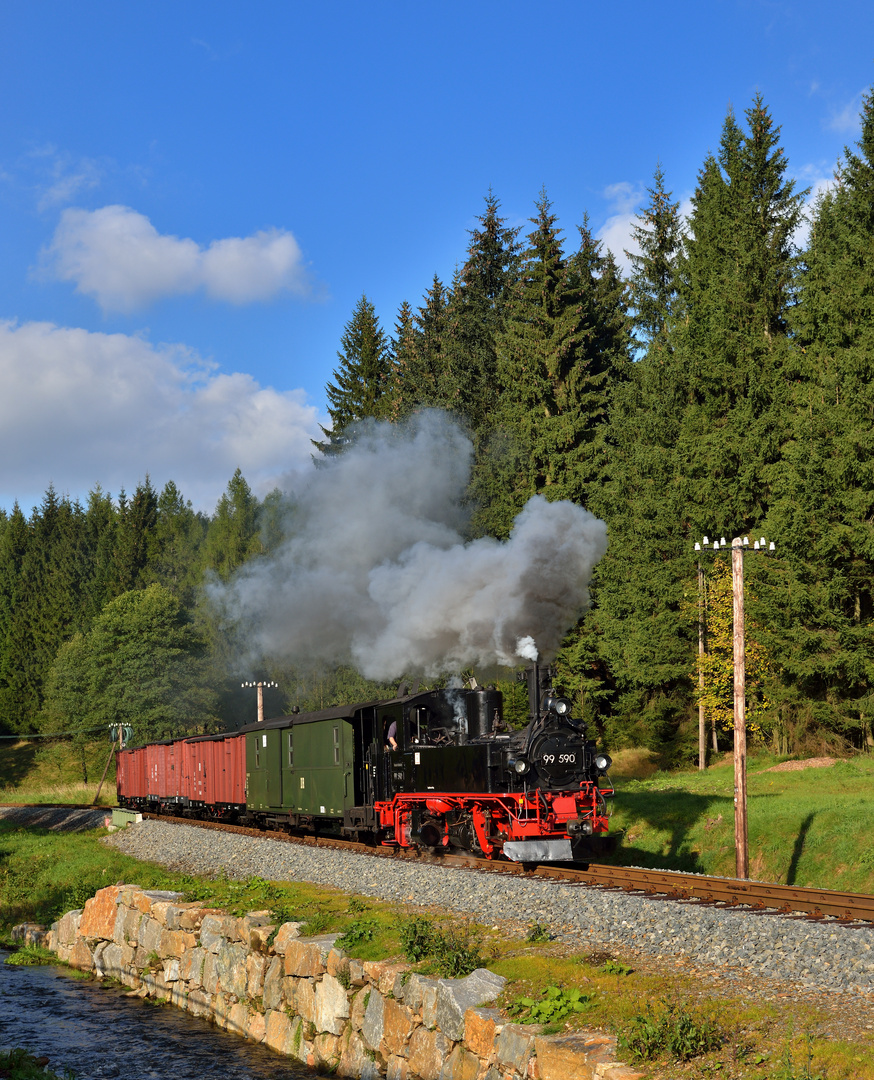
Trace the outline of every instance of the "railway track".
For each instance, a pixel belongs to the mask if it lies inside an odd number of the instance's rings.
[[[376,847],[337,838],[300,835],[292,836],[286,832],[145,813],[144,818],[307,845],[351,851],[375,857],[413,860],[424,863],[449,865],[478,871],[561,881],[565,884],[621,890],[637,894],[686,902],[780,912],[786,915],[814,919],[833,918],[845,923],[874,923],[874,896],[662,870],[591,864],[587,870],[550,864],[536,866],[450,854],[437,856],[387,847]]]

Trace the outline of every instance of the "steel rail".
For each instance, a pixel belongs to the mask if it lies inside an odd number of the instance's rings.
[[[546,864],[537,866],[457,854],[433,855],[385,846],[374,846],[338,838],[290,833],[161,814],[143,813],[145,818],[237,833],[259,838],[278,839],[312,846],[338,849],[380,857],[397,858],[510,875],[556,880],[567,884],[612,889],[681,901],[745,907],[815,918],[833,917],[843,922],[874,922],[874,896],[764,882],[701,875],[676,871],[592,864],[586,869]]]

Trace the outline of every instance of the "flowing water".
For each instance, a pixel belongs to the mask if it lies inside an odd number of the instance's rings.
[[[190,1077],[199,1080],[317,1080],[317,1074],[290,1060],[220,1029],[171,1006],[159,1006],[125,996],[125,989],[71,976],[68,969],[57,967],[22,967],[4,964],[7,953],[0,952],[0,1049],[23,1048],[38,1056],[48,1056],[50,1068],[62,1076],[69,1069],[78,1080],[186,1080]]]

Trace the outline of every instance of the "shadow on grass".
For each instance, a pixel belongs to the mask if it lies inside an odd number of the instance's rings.
[[[704,829],[733,827],[734,811],[733,796],[711,793],[699,794],[675,790],[620,790],[616,794],[617,805],[622,805],[622,818],[629,822],[627,832],[632,838],[621,842],[616,853],[604,862],[698,873],[713,872],[703,864],[699,853],[693,845],[701,839],[692,840],[693,830],[702,822]],[[634,846],[635,831],[641,827],[646,831],[650,829],[659,832],[658,851]],[[756,799],[777,797],[756,795]]]
[[[23,745],[15,745],[13,740],[0,740],[0,789],[14,787],[21,783],[33,769],[37,748],[32,740]]]
[[[798,834],[794,843],[792,855],[787,873],[786,881],[787,885],[795,885],[797,872],[800,859],[806,838],[812,823],[816,815],[816,812],[811,812],[803,820]]]

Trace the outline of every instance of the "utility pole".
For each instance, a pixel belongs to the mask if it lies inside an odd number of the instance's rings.
[[[699,656],[699,770],[703,772],[706,768],[706,721],[704,701],[704,676],[703,661],[705,653],[704,581],[704,573],[702,564],[699,557],[697,568],[699,596],[698,650]],[[704,538],[706,544],[708,538]]]
[[[257,721],[260,723],[264,721],[263,692],[263,687],[278,687],[277,683],[273,681],[263,682],[262,681],[254,682],[253,681],[241,683],[242,688],[253,687],[257,687]]]
[[[736,878],[746,880],[749,876],[746,757],[746,715],[744,596],[744,578],[743,565],[744,549],[749,547],[749,537],[736,537],[732,543],[733,649],[734,778],[735,839],[736,853]],[[754,542],[753,550],[766,550],[766,539],[762,537]],[[713,542],[712,551],[718,551],[726,546],[725,537]],[[709,542],[705,536],[703,546],[696,542],[695,551],[708,550]],[[767,550],[774,551],[776,545],[772,542]],[[704,687],[699,679],[699,687]]]

